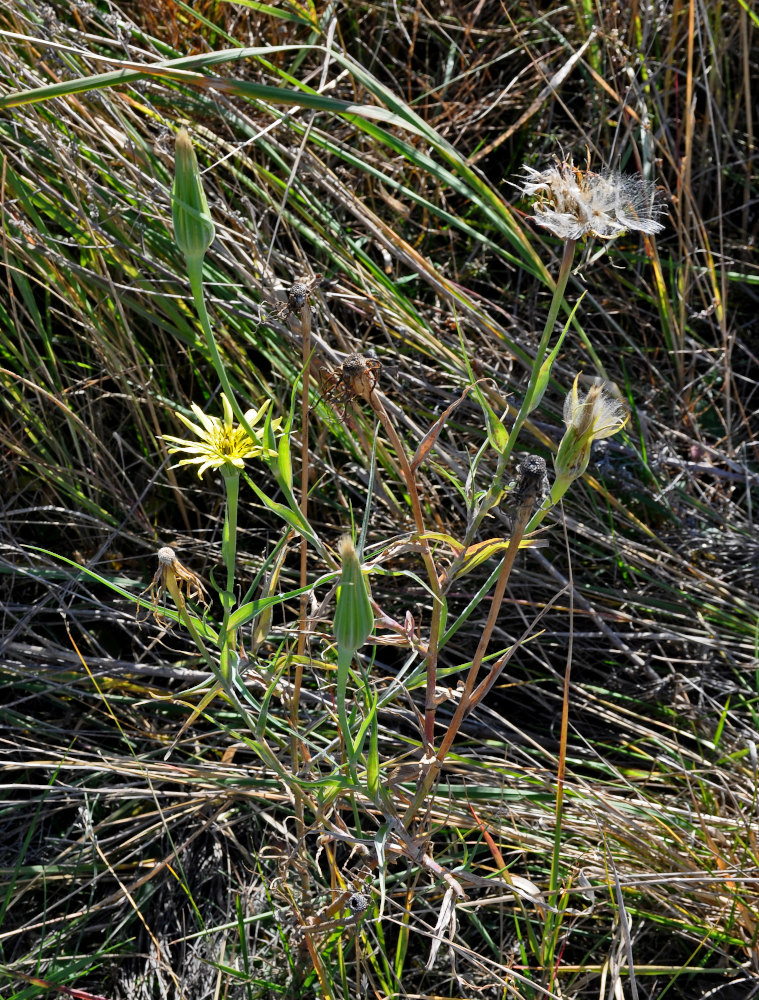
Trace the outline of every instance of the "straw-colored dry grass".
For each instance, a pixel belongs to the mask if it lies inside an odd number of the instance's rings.
[[[750,5],[638,5],[422,4],[56,3],[17,0],[0,8],[0,197],[3,219],[0,361],[2,631],[3,879],[0,931],[7,998],[42,995],[29,977],[110,997],[430,996],[749,997],[759,984],[759,865],[756,732],[759,719],[759,607],[754,509],[757,494],[756,193],[753,107],[759,23]],[[299,598],[279,605],[246,680],[283,774],[265,762],[233,706],[218,697],[164,757],[201,696],[187,691],[210,675],[185,629],[154,622],[130,602],[151,582],[158,546],[172,543],[192,570],[220,587],[223,497],[220,481],[172,467],[162,435],[184,433],[173,411],[220,410],[217,382],[170,225],[174,133],[190,127],[218,235],[204,263],[207,303],[228,376],[244,408],[268,395],[284,419],[303,368],[297,324],[279,308],[294,277],[324,273],[313,293],[309,519],[329,547],[365,514],[373,440],[377,459],[368,526],[373,596],[388,614],[430,628],[430,601],[396,453],[362,405],[347,419],[323,401],[316,375],[355,351],[378,358],[389,415],[410,449],[474,378],[491,378],[489,402],[500,411],[520,404],[557,275],[562,246],[527,220],[516,187],[522,167],[569,154],[654,180],[666,209],[659,238],[588,242],[569,283],[561,326],[584,290],[543,401],[516,446],[551,458],[562,432],[561,404],[578,370],[616,381],[632,412],[625,433],[602,442],[539,546],[519,554],[490,651],[511,646],[550,602],[554,602],[460,734],[415,827],[421,843],[467,890],[430,971],[425,971],[447,886],[411,849],[371,869],[371,901],[359,926],[342,910],[304,941],[302,921],[340,897],[345,875],[367,863],[338,834],[381,841],[381,815],[344,793],[324,812],[324,783],[337,749],[330,604],[298,646]],[[382,777],[401,812],[415,792],[415,771],[389,776],[419,744],[425,682],[399,645],[373,645]],[[465,477],[488,434],[474,392],[451,415],[418,480],[428,529],[460,539],[466,526]],[[237,542],[238,590],[246,591],[286,528],[243,486]],[[462,665],[471,659],[490,607],[483,597],[441,653],[437,739],[451,722]],[[550,895],[563,677],[572,658],[568,752],[557,893]],[[495,568],[495,559],[452,585],[447,622],[455,624]],[[297,728],[314,764],[290,757],[293,683],[305,659]],[[300,586],[299,542],[287,541],[278,592]],[[481,537],[507,534],[510,513],[497,507]],[[304,568],[311,585],[328,569],[312,548]],[[298,389],[293,447],[298,486],[301,402]],[[496,463],[483,459],[476,488],[488,487]],[[251,475],[273,497],[277,486],[259,465]],[[527,879],[558,912],[535,904]]]

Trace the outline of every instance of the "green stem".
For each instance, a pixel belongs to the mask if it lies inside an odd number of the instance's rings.
[[[568,726],[571,670],[573,651],[573,627],[574,607],[573,600],[574,588],[570,585],[570,617],[569,644],[564,679],[558,767],[557,774],[555,813],[555,827],[549,883],[549,902],[558,909],[558,901],[557,890],[559,882],[565,781],[568,735]],[[549,911],[546,916],[543,953],[544,965],[551,965],[551,979],[549,988],[553,991],[555,933],[553,928],[558,926],[561,916],[558,912]]]
[[[227,499],[222,546],[222,554],[227,572],[226,588],[221,596],[224,615],[221,635],[220,668],[223,680],[229,687],[231,670],[230,649],[234,649],[236,636],[227,632],[227,624],[234,605],[234,595],[237,519],[239,488],[239,472],[230,473],[223,470]],[[192,293],[211,360],[222,387],[236,417],[251,439],[255,439],[255,435],[238,403],[228,378],[210,323],[203,290],[203,257],[188,257],[186,259]]]
[[[204,642],[194,623],[192,616],[188,614],[185,601],[173,573],[167,573],[166,587],[177,609],[180,620],[188,630],[201,655],[212,673],[216,674],[216,666],[206,647]]]
[[[203,257],[186,257],[187,268],[193,297],[212,363],[227,398],[237,419],[250,437],[255,441],[256,437],[236,399],[228,377],[212,331],[204,297],[202,272],[203,268]]]
[[[564,247],[560,269],[543,332],[538,346],[529,384],[522,405],[515,421],[515,428],[522,425],[525,419],[534,408],[533,400],[542,365],[555,325],[563,299],[574,256],[576,240],[566,240]],[[513,429],[509,441],[509,453],[512,449],[511,439],[515,436]]]
[[[222,600],[224,611],[225,626],[234,604],[234,597],[239,491],[239,471],[228,466],[222,469],[226,494],[226,507],[222,539],[222,557],[226,570],[226,585]]]
[[[561,479],[557,478],[552,486],[550,494],[545,499],[530,521],[525,530],[525,534],[528,534],[536,529],[549,511],[553,509],[561,500],[574,480],[565,477]]]
[[[230,466],[222,468],[226,494],[226,506],[222,539],[222,557],[226,570],[226,583],[224,591],[220,595],[223,611],[223,619],[221,633],[221,643],[220,664],[222,676],[227,683],[230,679],[230,663],[229,652],[236,647],[236,629],[228,630],[228,622],[235,605],[235,575],[239,488],[239,471]]]
[[[505,449],[499,457],[492,484],[474,516],[463,541],[464,553],[471,544],[482,522],[492,508],[499,502],[502,491],[502,485],[510,459],[520,431],[530,413],[535,408],[534,399],[543,361],[546,354],[564,296],[574,257],[576,240],[566,240],[560,269],[545,324],[536,353],[528,386],[521,406],[515,418]],[[458,567],[455,560],[447,576],[452,580]]]
[[[354,655],[353,651],[338,648],[336,700],[339,727],[341,731],[344,747],[344,760],[347,764],[354,783],[358,783],[353,754],[353,744],[347,710],[347,688],[350,671],[350,665]]]

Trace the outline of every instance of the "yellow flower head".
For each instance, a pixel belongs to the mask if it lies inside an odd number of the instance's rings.
[[[523,195],[534,197],[534,220],[562,239],[578,240],[589,235],[612,239],[626,231],[639,231],[650,235],[658,233],[664,226],[655,218],[660,209],[657,204],[653,185],[639,176],[622,174],[611,170],[598,173],[577,168],[569,160],[541,171],[525,166],[526,179],[521,186]]]
[[[222,392],[223,418],[213,417],[205,413],[194,403],[191,408],[197,419],[197,424],[178,412],[177,417],[199,438],[198,443],[164,434],[164,440],[174,443],[174,447],[169,448],[169,453],[185,452],[189,455],[177,463],[177,467],[197,463],[199,478],[209,468],[220,469],[224,475],[235,475],[243,468],[247,459],[276,456],[275,452],[263,443],[263,430],[252,439],[243,427],[234,425],[232,408],[226,396]],[[257,411],[250,409],[244,415],[251,428],[265,415],[271,401],[267,399]],[[282,421],[278,418],[271,422],[272,429],[277,429]]]

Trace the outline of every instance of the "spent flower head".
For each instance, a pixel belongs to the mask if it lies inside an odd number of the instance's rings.
[[[153,614],[157,621],[163,621],[159,608],[167,591],[173,599],[180,602],[196,599],[207,606],[208,602],[206,589],[200,577],[182,563],[177,557],[174,549],[168,546],[163,546],[157,551],[158,567],[147,590],[150,596]]]
[[[563,415],[567,428],[554,460],[556,478],[552,491],[553,503],[561,497],[572,482],[584,473],[588,465],[593,442],[611,436],[621,430],[628,418],[624,403],[612,393],[608,385],[597,379],[584,396],[578,390],[579,374],[565,400]]]
[[[656,217],[660,211],[653,184],[636,175],[625,175],[609,169],[600,173],[576,168],[571,161],[562,162],[541,171],[525,166],[526,178],[520,186],[523,195],[533,197],[534,220],[562,239],[577,240],[589,235],[612,239],[626,231],[638,231],[651,235],[659,232],[663,227]]]
[[[527,455],[520,464],[517,470],[517,478],[507,495],[509,506],[517,511],[524,510],[530,511],[536,502],[542,502],[548,492],[548,479],[545,459],[536,455]]]
[[[264,428],[252,438],[242,426],[234,424],[232,407],[226,395],[222,393],[223,417],[212,417],[205,413],[194,403],[191,408],[197,419],[197,424],[178,412],[177,417],[199,438],[196,442],[168,435],[162,437],[175,445],[169,449],[169,453],[185,452],[189,455],[177,463],[177,467],[197,463],[199,478],[209,468],[220,469],[223,475],[236,475],[244,467],[246,459],[276,456],[276,452],[266,446],[263,439]],[[267,399],[258,410],[249,409],[244,415],[251,428],[266,414],[271,401]],[[271,421],[270,427],[275,430],[280,426],[281,418]]]

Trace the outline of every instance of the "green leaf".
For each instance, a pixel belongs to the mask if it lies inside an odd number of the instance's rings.
[[[478,386],[475,385],[475,391],[485,416],[487,434],[491,445],[498,454],[503,454],[508,445],[509,439],[509,434],[498,416],[492,408]]]
[[[297,532],[313,544],[320,547],[319,539],[308,522],[296,506],[289,507],[271,499],[245,473],[245,480],[264,505],[288,524]]]
[[[378,830],[374,838],[375,850],[378,862],[377,871],[380,890],[380,902],[378,914],[378,920],[382,919],[386,897],[386,868],[385,847],[391,828],[390,823],[385,823]]]
[[[282,658],[281,666],[276,671],[268,687],[262,700],[259,716],[256,726],[256,736],[260,741],[265,735],[269,704],[282,675],[288,666],[286,658]]]
[[[586,293],[583,292],[574,307],[554,348],[545,358],[540,368],[529,408],[526,415],[534,411],[539,405],[545,393],[550,377],[552,367],[555,361],[564,339],[573,320],[576,312]]]
[[[290,434],[288,432],[281,435],[277,451],[278,457],[278,470],[280,475],[288,490],[292,493],[292,467],[290,443]]]
[[[463,560],[453,579],[457,579],[471,571],[494,556],[506,550],[510,543],[510,538],[490,538],[474,544],[463,553]],[[519,543],[519,549],[535,544],[534,540],[522,539]]]
[[[377,716],[378,700],[375,692],[374,702],[371,713],[371,729],[369,749],[367,764],[367,786],[370,798],[377,801],[379,793],[379,778],[380,774],[379,761],[378,738],[378,727]]]
[[[295,597],[312,589],[312,584],[283,594],[258,599],[241,606],[229,617],[228,629],[235,629],[243,626],[256,617],[261,611]]]
[[[376,721],[378,705],[379,704],[376,692],[370,694],[372,698],[372,705],[370,710],[362,722],[357,734],[353,741],[351,755],[351,763],[354,764],[358,759],[362,750],[367,731],[373,726],[376,728]],[[375,795],[379,788],[379,762],[377,759],[377,780],[376,782]]]
[[[155,608],[153,602],[126,590],[110,579],[59,554],[37,546],[28,546],[29,550],[39,552],[68,565],[77,570],[77,575],[83,575],[104,585],[114,592],[125,598],[143,609],[151,611]],[[195,627],[202,638],[213,643],[218,643],[218,633],[205,622],[193,617]],[[181,622],[178,612],[171,608],[162,607],[160,611],[161,615],[175,622]],[[35,577],[35,573],[29,573],[29,577]],[[17,573],[22,571],[17,569]]]
[[[317,26],[313,22],[295,13],[278,8],[271,5],[253,0],[226,0],[227,3],[232,3],[252,9],[264,14],[293,22],[316,30]]]

